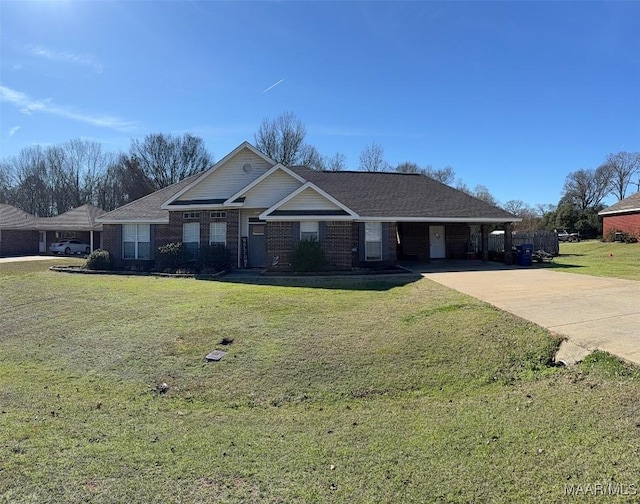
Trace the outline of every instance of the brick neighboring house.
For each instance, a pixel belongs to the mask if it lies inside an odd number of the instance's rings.
[[[47,253],[50,245],[58,240],[74,238],[89,244],[92,250],[99,247],[101,243],[102,224],[96,222],[96,218],[105,213],[102,209],[89,204],[81,206],[54,217],[38,218],[17,208],[7,204],[0,204],[0,256],[10,256],[29,255]]]
[[[39,236],[38,232],[35,228],[37,219],[32,215],[8,204],[0,204],[0,257],[7,256],[27,255],[37,253]]]
[[[489,226],[499,224],[509,229],[512,222],[521,220],[509,213],[423,175],[411,174],[354,172],[320,172],[297,166],[287,167],[270,159],[245,141],[207,171],[190,177],[106,214],[97,219],[103,224],[103,247],[122,265],[154,261],[156,247],[172,242],[182,242],[195,251],[201,244],[222,243],[230,251],[234,267],[265,268],[278,271],[290,269],[290,254],[300,240],[316,239],[321,243],[330,269],[345,270],[357,266],[373,267],[394,264],[401,259],[427,260],[443,258],[464,258],[469,257],[470,225],[481,225],[483,236],[481,257],[487,259]]]
[[[603,218],[603,235],[604,239],[613,239],[616,232],[623,232],[640,240],[640,191],[604,209],[597,214]]]

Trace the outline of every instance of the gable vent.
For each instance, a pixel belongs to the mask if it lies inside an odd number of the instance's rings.
[[[253,170],[253,165],[250,163],[248,162],[243,164],[242,168],[245,173],[251,173]]]

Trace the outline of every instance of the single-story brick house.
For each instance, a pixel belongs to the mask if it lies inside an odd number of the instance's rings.
[[[106,211],[89,204],[81,206],[54,217],[38,218],[17,208],[7,204],[0,204],[0,256],[26,255],[47,253],[50,245],[55,242],[64,239],[77,239],[89,244],[92,250],[98,248],[102,245],[102,225],[95,220]]]
[[[8,204],[0,204],[0,257],[4,256],[27,255],[37,253],[38,249],[38,232],[35,228],[37,219],[32,215]]]
[[[248,143],[244,142],[209,169],[110,212],[97,219],[103,226],[103,246],[120,264],[153,261],[157,246],[180,241],[195,250],[201,244],[225,244],[236,268],[290,269],[289,255],[299,240],[317,239],[322,245],[329,267],[337,271],[355,267],[393,264],[404,258],[426,261],[439,258],[467,258],[470,253],[470,225],[481,225],[484,249],[478,252],[486,259],[489,226],[499,224],[508,228],[518,217],[423,175],[342,171],[338,172],[321,172],[298,166],[287,167],[270,159]]]
[[[623,199],[599,212],[599,216],[603,217],[603,237],[606,239],[612,239],[616,232],[622,232],[640,240],[640,191],[628,197]]]

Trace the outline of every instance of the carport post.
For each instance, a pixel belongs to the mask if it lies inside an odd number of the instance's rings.
[[[94,247],[94,240],[93,231],[91,228],[90,233],[90,248],[93,253]]]
[[[488,261],[489,257],[488,258],[489,238],[488,225],[484,224],[481,227],[481,259],[484,261]]]
[[[512,248],[512,227],[511,223],[504,223],[504,263],[508,265],[513,265]]]

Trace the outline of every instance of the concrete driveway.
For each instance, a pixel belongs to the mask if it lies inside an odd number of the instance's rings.
[[[0,263],[18,262],[25,261],[36,261],[45,260],[58,259],[65,256],[38,256],[34,255],[35,256],[27,256],[7,257],[3,257],[5,258],[0,257]],[[67,257],[73,257],[71,256],[66,256]]]
[[[485,270],[479,266],[465,271],[449,271],[441,267],[418,269],[426,278],[479,299],[539,325],[568,338],[570,342],[585,350],[604,350],[640,366],[640,282],[575,274],[537,267],[524,268],[487,265]]]

